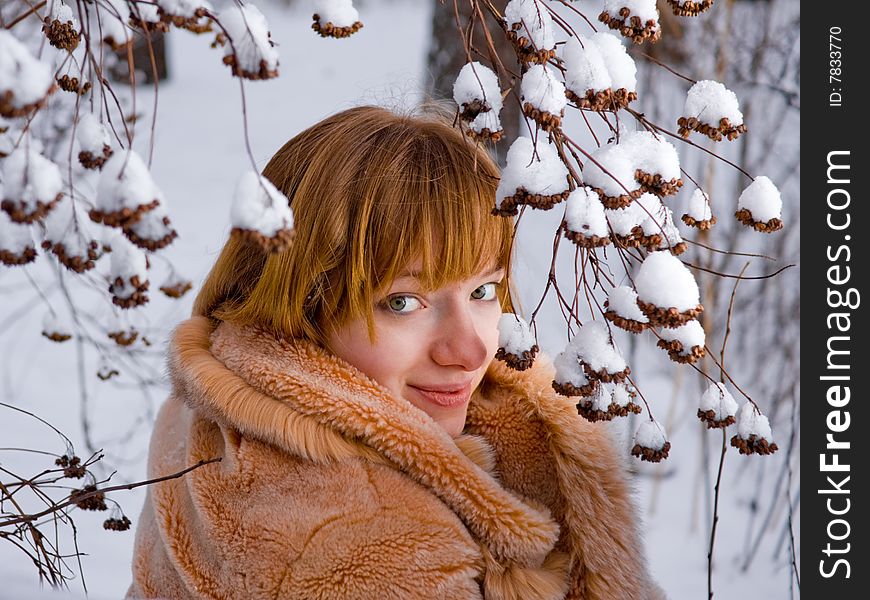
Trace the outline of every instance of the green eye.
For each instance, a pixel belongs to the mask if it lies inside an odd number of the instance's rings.
[[[497,284],[492,282],[483,285],[474,290],[471,295],[475,300],[492,300],[496,298],[496,290]]]
[[[398,312],[403,310],[407,304],[405,297],[397,296],[389,299],[388,304],[391,309]]]
[[[383,305],[388,310],[394,314],[408,314],[422,307],[421,302],[413,296],[405,295],[396,295],[387,299]]]

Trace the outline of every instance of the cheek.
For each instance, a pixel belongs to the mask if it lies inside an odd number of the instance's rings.
[[[412,344],[413,336],[399,335],[389,327],[376,324],[377,340],[373,345],[370,341],[365,322],[350,324],[334,335],[330,336],[330,348],[338,357],[343,359],[382,385],[390,387],[400,381],[408,363],[412,361],[415,347],[419,350],[419,344]]]

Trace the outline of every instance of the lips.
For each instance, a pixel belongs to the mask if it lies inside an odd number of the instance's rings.
[[[450,408],[460,406],[469,400],[471,393],[471,381],[461,387],[439,386],[425,387],[420,387],[408,384],[412,391],[424,400],[444,408]]]

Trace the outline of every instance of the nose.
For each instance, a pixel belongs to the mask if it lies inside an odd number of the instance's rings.
[[[444,366],[459,366],[469,372],[476,371],[484,364],[488,357],[488,351],[485,339],[478,330],[474,316],[466,307],[449,312],[438,323],[438,333],[431,348],[431,357],[438,364]]]

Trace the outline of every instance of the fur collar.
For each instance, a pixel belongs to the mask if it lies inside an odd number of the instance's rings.
[[[174,391],[193,407],[247,435],[269,442],[288,452],[318,462],[340,461],[352,457],[362,457],[395,467],[429,489],[450,506],[498,563],[537,568],[544,564],[559,535],[559,527],[545,508],[532,506],[501,486],[489,472],[492,465],[491,449],[480,438],[464,435],[454,440],[419,409],[396,397],[351,365],[310,342],[302,340],[280,340],[260,330],[221,323],[216,329],[211,320],[196,316],[181,324],[175,331],[169,355],[169,367]],[[482,401],[488,390],[521,386],[522,379],[494,360],[471,403]],[[552,568],[562,571],[565,565]]]

